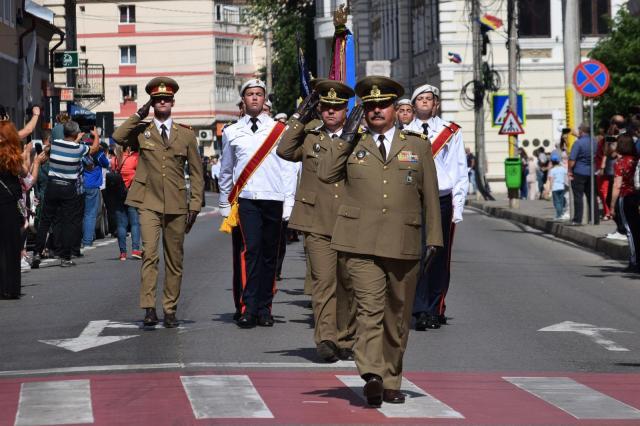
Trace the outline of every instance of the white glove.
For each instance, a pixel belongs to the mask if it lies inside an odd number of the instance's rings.
[[[284,221],[288,221],[290,217],[292,210],[293,206],[286,206],[286,204],[283,208],[283,211],[282,218]]]
[[[231,209],[231,208],[230,204],[226,203],[220,203],[219,208],[220,215],[225,218],[229,216]]]
[[[462,212],[461,210],[455,209],[454,210],[452,220],[453,223],[456,224],[463,221]]]

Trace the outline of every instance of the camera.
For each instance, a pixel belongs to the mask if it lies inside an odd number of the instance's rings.
[[[84,133],[88,133],[96,126],[96,122],[95,115],[76,114],[72,118],[72,120],[77,122],[80,128],[80,131]]]
[[[606,136],[605,137],[605,142],[616,142],[617,138],[616,136],[612,136],[608,135]]]

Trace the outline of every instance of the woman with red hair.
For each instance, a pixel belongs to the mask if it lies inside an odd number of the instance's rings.
[[[20,182],[20,177],[25,176],[27,171],[23,166],[23,152],[18,131],[10,121],[0,121],[0,219],[0,235],[3,235],[0,239],[0,298],[7,299],[16,299],[20,297],[21,281],[20,261],[21,257],[21,226],[23,222],[23,216],[17,205],[22,196],[22,188]]]

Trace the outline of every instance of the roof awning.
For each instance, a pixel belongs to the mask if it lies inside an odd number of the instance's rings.
[[[54,20],[54,15],[53,11],[46,7],[38,5],[38,4],[31,0],[25,0],[25,11],[30,14],[38,18],[53,24]]]

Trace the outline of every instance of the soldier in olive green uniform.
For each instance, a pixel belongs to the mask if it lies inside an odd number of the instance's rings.
[[[345,191],[333,232],[331,247],[339,251],[346,263],[357,306],[357,328],[354,348],[355,360],[361,376],[365,381],[364,393],[369,404],[377,407],[384,401],[390,403],[403,403],[406,397],[399,391],[402,377],[402,361],[407,342],[422,251],[422,218],[424,214],[426,226],[427,265],[442,242],[437,177],[429,140],[417,133],[396,129],[393,101],[405,91],[396,81],[385,77],[371,76],[360,80],[354,89],[364,104],[365,117],[368,131],[357,134],[357,124],[361,119],[363,106],[355,106],[344,127],[340,142],[331,145],[327,155],[321,158],[318,169],[318,177],[329,184],[345,179]]]
[[[317,101],[303,103],[290,120],[278,146],[277,154],[286,160],[297,162],[301,161],[303,166],[301,180],[296,193],[296,199],[288,227],[305,233],[305,244],[311,275],[312,302],[315,324],[314,338],[319,356],[332,363],[340,359],[352,359],[352,351],[355,322],[355,305],[352,301],[352,293],[344,284],[344,264],[338,264],[337,251],[331,248],[331,236],[335,222],[337,209],[342,201],[344,181],[327,184],[320,181],[316,173],[319,159],[327,153],[331,144],[338,142],[346,116],[348,99],[355,95],[352,89],[338,81],[322,80],[313,86],[319,95],[319,109],[323,122],[319,126],[305,129],[305,125],[314,116]]]
[[[139,148],[140,155],[135,177],[127,195],[126,204],[139,209],[143,252],[141,276],[140,307],[146,310],[144,325],[155,325],[158,321],[155,308],[159,257],[158,252],[159,239],[162,232],[165,264],[165,276],[163,293],[164,327],[174,327],[178,325],[175,315],[181,286],[184,236],[191,228],[202,205],[203,185],[202,165],[195,135],[190,127],[174,123],[171,117],[171,109],[174,104],[174,95],[179,87],[175,80],[165,77],[156,77],[147,84],[146,91],[151,97],[150,101],[117,128],[112,137],[120,145],[131,145]],[[191,187],[188,195],[185,180],[185,164],[188,160]],[[154,119],[149,122],[141,122],[148,114],[150,105],[154,107]]]

